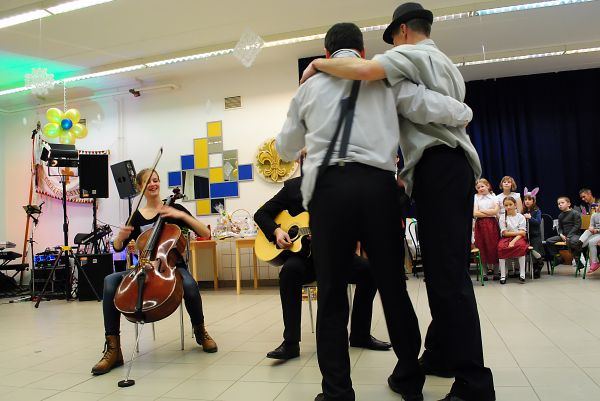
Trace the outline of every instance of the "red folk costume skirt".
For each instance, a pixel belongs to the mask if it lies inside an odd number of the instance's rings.
[[[481,260],[482,264],[498,264],[498,243],[500,239],[499,226],[495,217],[487,217],[483,218],[477,218],[475,222],[474,235],[475,236],[474,245],[480,250]]]
[[[528,245],[527,241],[523,238],[521,238],[515,243],[514,247],[510,248],[509,244],[513,237],[507,237],[501,239],[498,244],[498,257],[501,259],[517,258],[520,257],[525,256],[528,249]]]

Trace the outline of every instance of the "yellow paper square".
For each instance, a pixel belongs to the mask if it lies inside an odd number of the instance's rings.
[[[211,122],[207,123],[207,127],[208,137],[215,137],[222,136],[222,122],[220,121],[214,121],[216,122]]]
[[[194,139],[194,151],[195,169],[208,168],[208,145],[206,137],[201,139]]]
[[[196,203],[196,215],[207,215],[211,214],[211,203],[210,199],[207,199],[203,200],[197,200]]]
[[[212,183],[216,183],[223,182],[224,180],[223,172],[223,168],[219,167],[220,168],[211,168],[209,171],[209,182]]]

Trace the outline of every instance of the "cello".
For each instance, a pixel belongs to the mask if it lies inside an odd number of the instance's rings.
[[[183,254],[186,247],[186,241],[179,227],[174,224],[165,223],[164,218],[160,215],[153,227],[143,232],[136,241],[136,248],[140,250],[138,262],[131,272],[125,275],[118,288],[114,300],[115,307],[124,315],[126,319],[134,323],[149,323],[164,319],[174,312],[180,304],[183,296],[182,280],[175,268],[178,257]],[[176,200],[182,198],[179,188],[175,188],[172,195],[167,199],[165,205],[172,206]]]
[[[138,261],[134,268],[124,276],[118,287],[113,301],[116,309],[124,315],[128,321],[141,324],[158,321],[167,317],[181,304],[183,296],[183,281],[180,275],[176,270],[176,262],[186,247],[186,241],[178,225],[166,223],[163,217],[159,215],[157,220],[152,227],[139,235],[136,241],[136,247],[139,251]],[[139,343],[141,332],[136,330],[136,345],[133,350],[128,369],[126,379],[118,382],[118,387],[128,387],[134,385],[135,381],[129,379],[135,353]],[[149,175],[145,182],[141,194],[145,193],[162,153],[161,148]],[[165,203],[166,206],[172,206],[176,200],[184,197],[176,187]],[[130,225],[134,213],[132,213],[125,225]],[[137,212],[141,203],[141,196],[135,208]]]

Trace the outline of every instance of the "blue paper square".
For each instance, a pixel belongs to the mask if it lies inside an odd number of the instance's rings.
[[[242,181],[245,180],[252,180],[253,178],[253,168],[252,164],[246,164],[242,165],[238,165],[238,180]]]
[[[219,198],[234,197],[239,197],[239,191],[238,182],[224,182],[222,183],[218,183],[210,184],[210,193],[211,199]]]
[[[168,186],[171,187],[181,186],[182,184],[181,173],[180,171],[177,171],[173,172],[168,172]]]
[[[181,158],[181,169],[184,170],[190,170],[194,169],[194,155],[182,155]]]

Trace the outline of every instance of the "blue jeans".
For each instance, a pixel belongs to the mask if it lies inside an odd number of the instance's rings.
[[[114,299],[117,289],[123,278],[130,271],[124,271],[111,274],[105,277],[104,281],[103,298],[103,312],[105,332],[106,335],[120,335],[120,313],[116,308],[114,304]],[[204,318],[202,308],[202,302],[199,290],[198,284],[187,269],[185,265],[177,266],[177,272],[179,272],[182,278],[184,295],[183,296],[186,308],[191,320],[192,325],[204,324]]]

